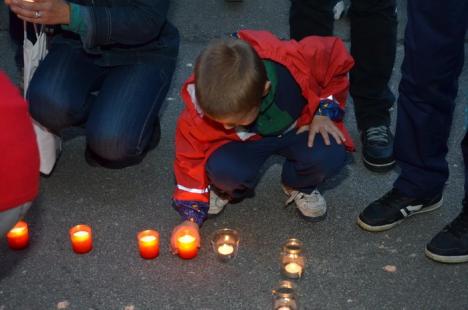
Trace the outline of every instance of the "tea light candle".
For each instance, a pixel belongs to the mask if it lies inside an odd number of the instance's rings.
[[[91,251],[93,246],[92,243],[92,231],[90,226],[81,224],[73,227],[69,230],[69,233],[72,246],[74,252],[78,254],[82,254],[87,253]]]
[[[177,249],[179,257],[183,258],[184,259],[191,259],[195,257],[197,255],[198,251],[197,241],[195,237],[193,235],[189,234],[185,234],[177,239]]]
[[[9,247],[14,250],[19,250],[23,249],[27,247],[29,243],[29,233],[28,224],[24,221],[19,221],[7,234],[7,238]]]
[[[240,239],[237,231],[233,229],[227,228],[219,229],[214,233],[211,241],[213,249],[216,254],[218,259],[223,262],[227,262],[236,256]]]
[[[285,271],[290,274],[296,275],[300,277],[302,273],[302,266],[297,263],[292,262],[285,265]]]
[[[156,258],[159,254],[159,233],[154,230],[146,230],[138,233],[137,237],[140,254],[142,258],[148,259],[152,259]]]
[[[222,244],[222,245],[218,247],[218,253],[222,255],[231,255],[234,251],[234,247],[232,245],[226,244]]]

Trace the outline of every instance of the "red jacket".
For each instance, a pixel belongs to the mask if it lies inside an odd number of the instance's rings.
[[[238,32],[239,38],[249,43],[256,51],[262,59],[269,59],[284,65],[291,73],[301,88],[302,94],[308,102],[297,122],[297,127],[310,123],[317,109],[320,100],[331,95],[344,107],[349,86],[348,73],[354,62],[340,39],[333,37],[308,37],[298,42],[294,40],[283,41],[266,31],[246,31]],[[238,133],[235,129],[227,130],[220,124],[205,117],[196,103],[194,77],[193,74],[185,83],[181,91],[182,98],[185,103],[185,108],[179,117],[176,132],[176,158],[174,166],[177,185],[174,195],[174,200],[209,202],[209,184],[205,171],[205,164],[211,153],[225,143],[235,140],[262,139],[259,135],[252,133]],[[346,137],[346,146],[348,150],[355,150],[352,141],[342,122],[335,123]]]
[[[0,72],[0,184],[0,212],[16,207],[34,199],[38,193],[39,179],[39,156],[36,142],[36,138],[28,111],[28,106],[20,94],[17,88],[12,84],[4,73]]]

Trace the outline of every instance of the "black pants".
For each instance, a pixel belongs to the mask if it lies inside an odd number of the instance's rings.
[[[465,50],[465,36],[468,26],[468,2],[456,0],[435,1],[419,0],[407,0],[408,20],[405,35],[405,53],[401,71],[402,75],[399,87],[398,112],[394,148],[395,156],[401,172],[394,185],[403,195],[420,199],[432,197],[442,192],[449,175],[449,169],[446,157],[448,150],[447,143],[450,133],[458,87],[459,78],[464,64]],[[465,190],[468,194],[468,137],[466,133],[461,145],[465,164]],[[462,81],[462,87],[467,87],[466,82]]]
[[[397,26],[396,9],[396,0],[352,0],[349,14],[351,22],[351,53],[356,63],[350,74],[350,92],[354,101],[356,118],[359,129],[363,130],[376,125],[390,124],[389,108],[393,105],[395,99],[388,86],[395,60]],[[290,27],[290,35],[292,39],[299,40],[306,36],[312,35],[329,36],[333,35],[333,14],[332,10],[337,0],[292,0],[289,19]]]

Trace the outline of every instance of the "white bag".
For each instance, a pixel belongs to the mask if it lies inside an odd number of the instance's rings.
[[[39,64],[43,60],[47,54],[47,39],[44,30],[44,26],[41,25],[38,31],[39,26],[33,23],[36,37],[36,41],[34,44],[28,39],[27,34],[26,22],[24,22],[24,38],[23,47],[24,69],[24,96],[26,99],[26,93],[33,75]],[[34,120],[33,121],[33,125],[36,135],[40,158],[40,172],[48,176],[52,171],[54,167],[61,149],[61,139],[57,136],[53,134],[44,127]]]

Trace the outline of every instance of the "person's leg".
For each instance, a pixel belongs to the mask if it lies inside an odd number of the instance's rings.
[[[289,20],[290,30],[290,35],[291,39],[300,40],[305,37],[312,35],[329,36],[333,35],[333,6],[335,5],[335,1],[329,0],[292,0],[291,3]]]
[[[458,87],[458,79],[463,65],[464,49],[464,38],[467,22],[468,3],[455,0],[440,2],[417,0],[408,0],[408,21],[405,36],[405,56],[402,67],[402,77],[399,89],[397,127],[395,141],[395,156],[402,171],[395,182],[392,190],[381,198],[373,202],[359,215],[358,224],[364,229],[372,231],[381,231],[391,228],[410,215],[434,210],[441,205],[443,188],[448,177],[448,166],[445,158],[447,151],[447,141],[451,125],[454,102]]]
[[[392,169],[395,163],[393,156],[393,139],[390,129],[390,111],[395,99],[388,84],[391,77],[395,59],[397,30],[396,0],[353,0],[349,13],[351,24],[351,53],[355,60],[355,64],[350,73],[350,93],[353,99],[357,124],[358,128],[361,132],[363,148],[363,160],[366,167],[373,171],[384,172]]]
[[[431,241],[427,244],[425,252],[428,257],[436,261],[446,263],[455,263],[468,262],[468,131],[467,131],[462,141],[461,145],[465,166],[465,196],[462,203],[462,209],[459,215],[447,225],[437,234],[433,237]]]
[[[335,140],[331,137],[331,145],[328,146],[324,144],[323,139],[320,134],[316,135],[312,149],[307,146],[308,132],[298,134],[291,132],[282,138],[288,140],[287,146],[281,149],[278,153],[286,158],[282,172],[282,181],[284,185],[304,193],[309,194],[320,184],[326,179],[334,175],[344,167],[346,162],[346,152],[343,145],[336,144]]]
[[[283,189],[289,197],[287,204],[294,202],[303,217],[312,221],[320,221],[326,217],[327,211],[325,200],[316,187],[325,180],[338,172],[345,165],[346,159],[346,152],[344,146],[337,144],[332,138],[331,145],[325,145],[320,134],[316,136],[314,141],[314,145],[311,149],[307,146],[308,132],[298,134],[291,132],[283,137],[287,144],[279,151],[280,155],[285,156],[286,160],[283,166],[282,177]]]
[[[30,111],[33,118],[45,127],[58,134],[62,129],[73,126],[79,125],[85,122],[87,117],[89,108],[93,97],[90,93],[98,88],[106,69],[94,65],[81,49],[75,49],[67,45],[56,45],[51,48],[48,54],[38,67],[31,81],[27,94],[28,101],[30,102]]]
[[[110,168],[122,168],[139,163],[149,149],[154,148],[159,140],[159,111],[168,91],[175,65],[175,60],[163,58],[160,63],[119,66],[110,69],[103,82],[100,91],[91,108],[86,126],[87,146],[87,158],[88,162]]]
[[[228,200],[239,200],[253,194],[255,186],[257,185],[260,175],[260,170],[262,166],[267,159],[273,152],[275,148],[275,138],[264,138],[258,141],[254,141],[240,142],[236,141],[230,142],[222,146],[212,153],[206,164],[206,172],[210,183],[217,193]]]
[[[29,209],[32,203],[33,202],[28,202],[21,205],[11,209],[1,212],[0,213],[0,238],[6,234],[26,213]]]

